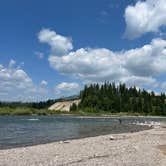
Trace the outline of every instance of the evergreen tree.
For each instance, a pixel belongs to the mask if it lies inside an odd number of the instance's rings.
[[[125,84],[120,84],[117,86],[113,83],[105,82],[105,83],[101,85],[97,84],[92,84],[89,86],[85,86],[84,89],[80,94],[81,102],[79,106],[83,111],[85,107],[86,108],[87,108],[98,111],[108,111],[116,113],[117,112],[132,112],[148,114],[159,115],[166,115],[166,97],[164,93],[158,96],[156,96],[154,92],[149,93],[145,90],[136,89],[136,87],[133,87],[127,88]]]

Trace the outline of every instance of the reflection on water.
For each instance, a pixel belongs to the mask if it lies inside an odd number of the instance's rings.
[[[137,121],[141,122],[150,121],[158,121],[165,120],[164,118],[160,119],[152,118],[121,118],[121,125],[119,119],[120,118],[101,118],[89,117],[61,116],[0,116],[0,149],[16,147],[32,145],[44,143],[48,143],[50,142],[63,140],[80,138],[100,135],[117,133],[132,132],[143,130],[149,128],[147,126],[143,126],[133,125],[132,123]]]

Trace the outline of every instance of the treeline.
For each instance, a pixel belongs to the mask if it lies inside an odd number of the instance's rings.
[[[25,108],[40,109],[46,109],[52,105],[53,104],[57,102],[72,100],[78,99],[80,97],[78,96],[69,96],[71,97],[62,98],[54,99],[50,99],[46,101],[34,102],[4,102],[0,101],[0,108],[9,108],[13,109],[20,108]]]
[[[50,100],[38,102],[0,102],[0,108],[4,108],[5,107],[14,109],[17,108],[30,108],[39,109],[43,109],[47,108],[56,102],[61,100],[63,99],[59,99],[55,100]]]
[[[145,115],[166,115],[166,97],[164,93],[162,93],[159,95],[155,95],[154,91],[150,93],[145,90],[141,90],[136,88],[137,87],[132,87],[128,88],[125,84],[121,84],[117,86],[116,87],[115,83],[111,83],[105,82],[105,83],[101,85],[97,84],[92,84],[89,86],[85,86],[83,90],[81,91],[80,95],[81,101],[79,105],[77,107],[75,104],[71,106],[71,110],[85,110],[94,112],[107,111],[105,112],[117,113],[122,112],[137,113]]]

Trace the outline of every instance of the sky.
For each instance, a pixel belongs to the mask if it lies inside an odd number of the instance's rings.
[[[139,88],[143,88],[149,91],[153,91],[157,94],[166,91],[166,0],[92,0],[72,0],[68,1],[64,0],[9,0],[1,0],[0,3],[0,101],[37,101],[51,99],[78,94],[85,84],[96,83],[101,83],[108,81],[118,83],[126,83],[127,86],[135,86]]]

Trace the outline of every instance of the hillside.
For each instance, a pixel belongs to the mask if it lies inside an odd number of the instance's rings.
[[[57,102],[49,107],[48,109],[51,110],[56,110],[65,111],[69,112],[70,110],[70,106],[73,105],[74,102],[77,106],[80,102],[80,99],[75,99],[77,100],[63,101]]]

